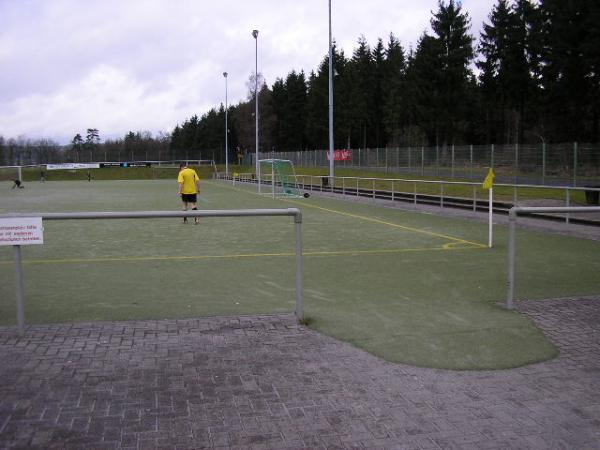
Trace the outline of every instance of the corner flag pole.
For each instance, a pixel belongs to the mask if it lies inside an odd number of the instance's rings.
[[[488,230],[489,230],[488,235],[488,247],[491,248],[493,243],[493,188],[489,188],[489,195],[488,218],[488,223],[489,221]]]
[[[494,172],[492,168],[490,168],[486,177],[483,183],[483,189],[487,189],[489,191],[488,196],[488,247],[491,248],[493,244],[493,183],[495,176]]]

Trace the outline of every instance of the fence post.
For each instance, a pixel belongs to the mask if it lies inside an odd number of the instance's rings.
[[[470,180],[473,180],[473,146],[471,143],[470,148]]]
[[[518,162],[519,156],[519,144],[515,142],[515,150],[514,159],[515,157],[514,164],[514,185],[518,184],[518,172],[519,166]]]
[[[455,154],[455,146],[456,145],[452,144],[451,151],[451,179],[454,179],[454,172]]]
[[[545,184],[546,168],[546,145],[544,141],[542,144],[542,182],[543,186]]]
[[[388,148],[386,144],[385,151],[385,171],[387,174],[388,170]]]
[[[516,207],[517,203],[517,195],[518,173],[518,162],[519,152],[518,143],[516,143],[515,146],[515,152],[514,173],[514,186],[513,203]]]
[[[574,144],[574,152],[573,171],[573,187],[577,186],[577,177],[578,151],[578,144],[576,141]]]

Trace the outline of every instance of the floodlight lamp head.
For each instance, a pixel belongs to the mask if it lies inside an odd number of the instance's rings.
[[[223,75],[226,79],[228,75],[228,73],[227,72],[223,72]]]
[[[258,30],[253,30],[252,32],[252,36],[256,39],[257,39],[259,32]]]

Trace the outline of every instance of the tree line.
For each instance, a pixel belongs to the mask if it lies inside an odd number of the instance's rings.
[[[334,140],[336,148],[370,148],[390,146],[441,146],[467,144],[491,144],[579,142],[598,142],[600,103],[600,4],[595,0],[566,1],[562,0],[498,0],[490,12],[477,41],[470,33],[470,17],[458,1],[439,1],[437,11],[431,13],[431,32],[424,32],[414,48],[406,49],[393,33],[371,45],[361,36],[351,56],[334,46]],[[317,70],[307,74],[293,71],[275,81],[270,89],[264,81],[258,91],[260,152],[328,149],[328,56],[324,56]],[[221,154],[224,147],[224,106],[220,105],[199,117],[195,115],[176,127],[171,136],[171,145],[176,148],[216,149]],[[229,142],[232,149],[254,150],[254,82],[250,80],[247,99],[228,108]]]

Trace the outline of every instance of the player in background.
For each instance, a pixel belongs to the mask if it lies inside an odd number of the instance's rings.
[[[187,165],[182,163],[180,166],[180,170],[178,176],[178,193],[181,197],[182,203],[182,210],[187,211],[190,206],[192,210],[197,210],[197,195],[200,191],[200,180],[195,170],[191,169]],[[194,223],[198,224],[199,222],[197,217],[194,218]],[[187,217],[184,216],[183,223],[187,223]]]

